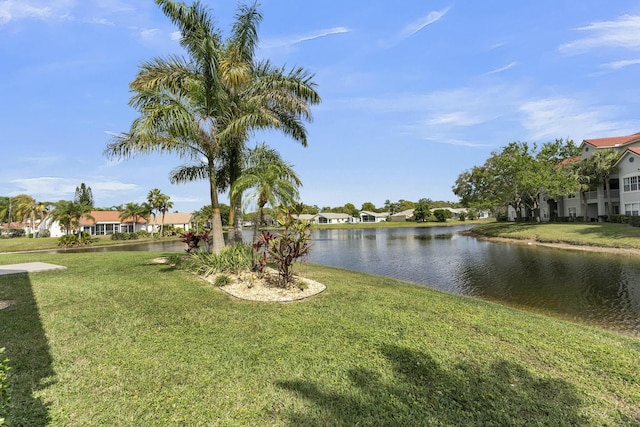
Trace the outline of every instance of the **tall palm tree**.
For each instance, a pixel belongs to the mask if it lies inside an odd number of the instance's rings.
[[[587,210],[588,204],[587,197],[587,193],[592,189],[595,178],[594,165],[590,157],[570,164],[569,169],[573,175],[576,183],[577,183],[576,187],[581,196],[583,215],[583,220],[588,222],[588,214]]]
[[[610,185],[610,181],[611,175],[617,173],[617,168],[615,165],[620,157],[620,153],[614,149],[603,149],[601,150],[597,150],[589,159],[592,163],[593,170],[598,183],[604,183],[605,187],[605,195],[607,202],[607,210],[608,218],[610,219],[613,213],[612,207]]]
[[[35,226],[36,219],[43,219],[48,212],[49,202],[38,202],[31,196],[24,194],[20,194],[14,198],[15,208],[15,213],[16,217],[21,219],[22,222],[30,221],[31,231],[34,238],[36,237]]]
[[[165,216],[168,211],[173,207],[173,202],[170,201],[170,197],[165,195],[163,195],[163,196],[159,201],[159,210],[162,214],[162,219],[160,235],[162,236],[164,231]]]
[[[174,56],[163,59],[157,58],[144,64],[130,87],[134,95],[129,103],[140,112],[140,116],[133,122],[129,132],[121,134],[104,151],[110,157],[126,158],[136,154],[159,152],[174,153],[189,162],[173,170],[170,176],[171,182],[185,182],[197,179],[209,179],[212,214],[212,252],[219,252],[224,245],[218,191],[229,187],[238,177],[247,139],[254,129],[277,128],[306,147],[307,135],[303,122],[311,120],[310,105],[321,102],[310,73],[300,67],[287,72],[283,69],[274,67],[268,62],[255,62],[254,55],[258,40],[257,29],[262,17],[255,3],[250,6],[240,5],[229,39],[224,41],[205,8],[197,2],[190,6],[168,0],[155,0],[164,13],[181,31],[181,44],[189,55],[187,59]],[[239,205],[239,193],[231,202]]]
[[[90,214],[92,207],[84,203],[78,203],[64,200],[60,200],[54,204],[54,209],[49,213],[54,221],[58,221],[67,234],[75,230],[79,230],[80,225],[80,221],[82,218],[91,220],[95,219]]]
[[[130,218],[132,219],[133,225],[133,232],[137,231],[136,230],[136,225],[138,221],[142,218],[149,218],[151,211],[151,206],[147,203],[141,204],[130,202],[125,205],[124,210],[120,213],[120,217],[121,223]]]
[[[278,204],[289,205],[298,198],[298,187],[301,186],[301,182],[291,165],[283,160],[277,151],[262,143],[248,152],[242,174],[231,187],[230,196],[233,197],[247,190],[254,189],[250,195],[256,202],[258,210],[258,217],[254,224],[253,239],[254,244],[258,238],[258,229],[264,221],[264,207],[268,204],[274,207]],[[257,259],[257,254],[254,247],[253,261],[255,267]]]
[[[160,211],[161,207],[163,206],[164,200],[169,197],[162,193],[160,189],[156,188],[150,190],[147,196],[147,203],[150,205],[154,219],[153,230],[154,236],[157,231],[157,215]]]
[[[9,232],[13,210],[13,201],[11,197],[7,197],[3,196],[4,197],[0,197],[0,223],[6,222],[7,226],[6,231],[7,235]]]

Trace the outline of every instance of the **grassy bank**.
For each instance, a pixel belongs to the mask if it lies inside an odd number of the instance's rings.
[[[481,425],[614,426],[640,424],[640,380],[637,369],[640,358],[639,340],[450,294],[445,294],[395,280],[313,265],[301,265],[302,273],[329,286],[325,292],[307,301],[285,304],[238,301],[190,274],[148,262],[159,254],[119,252],[106,254],[0,254],[1,264],[31,261],[51,262],[69,267],[64,271],[0,277],[0,300],[14,300],[13,306],[0,312],[0,345],[10,359],[13,408],[9,421],[21,425],[416,425]]]
[[[476,234],[489,237],[497,237],[537,241],[547,243],[563,243],[577,245],[640,249],[640,228],[622,224],[602,223],[521,223],[502,222],[498,223],[490,223],[476,226],[471,231]]]
[[[20,238],[0,239],[0,253],[6,252],[31,251],[51,249],[58,249],[58,238],[53,237],[41,238],[36,238],[18,237]],[[135,240],[113,240],[108,236],[94,236],[92,244],[94,246],[98,246],[117,245],[142,243],[154,241],[153,237],[141,237]],[[171,239],[177,240],[180,238],[176,237]],[[163,240],[167,240],[166,236]]]

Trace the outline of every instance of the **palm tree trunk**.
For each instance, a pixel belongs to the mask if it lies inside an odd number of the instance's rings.
[[[235,210],[235,216],[233,224],[233,241],[237,243],[242,243],[243,239],[242,232],[242,216],[241,203],[237,203]]]
[[[587,206],[588,208],[587,201],[586,193],[587,192],[583,191],[581,192],[581,196],[583,204],[583,216],[584,222],[588,222]]]
[[[258,260],[258,250],[256,244],[258,241],[258,232],[259,226],[263,224],[264,216],[263,209],[266,203],[261,203],[258,207],[258,216],[257,220],[254,225],[253,234],[252,257],[252,267],[254,270],[257,266]]]
[[[612,213],[612,206],[610,190],[610,181],[609,177],[606,177],[605,182],[605,188],[607,204],[607,209],[608,221],[611,221]]]
[[[212,237],[212,248],[211,246],[212,253],[217,254],[221,252],[225,245],[221,217],[214,171],[210,169],[209,173],[210,185],[210,195],[212,211],[211,223],[212,227],[211,233]]]

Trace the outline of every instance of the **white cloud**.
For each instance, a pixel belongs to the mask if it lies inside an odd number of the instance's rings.
[[[170,34],[170,39],[174,41],[178,41],[182,39],[182,33],[179,31],[175,31]]]
[[[76,178],[65,178],[45,176],[41,177],[15,179],[10,182],[15,185],[16,190],[13,191],[11,195],[16,195],[21,193],[25,193],[31,195],[38,200],[45,201],[55,202],[62,199],[67,200],[71,200],[75,193],[75,189],[81,182],[85,182],[92,190],[94,196],[107,194],[109,195],[114,194],[121,195],[123,191],[132,191],[139,187],[135,184],[125,183],[108,178],[102,177]]]
[[[160,30],[156,28],[150,28],[152,29],[148,29],[140,31],[140,37],[145,41],[155,41],[160,33]]]
[[[512,68],[516,66],[517,64],[517,62],[511,62],[511,63],[503,67],[492,70],[486,73],[489,74],[494,74],[503,72]]]
[[[53,15],[53,11],[50,7],[33,5],[29,2],[8,0],[6,1],[0,2],[0,24],[5,24],[14,20],[29,19],[38,19],[45,20]]]
[[[523,125],[530,133],[534,141],[546,138],[559,138],[568,137],[578,141],[595,135],[624,133],[627,128],[627,124],[613,120],[616,115],[612,108],[607,106],[591,106],[574,99],[563,97],[558,97],[534,100],[524,103],[520,106],[520,111],[525,114]]]
[[[87,22],[91,24],[101,25],[110,26],[114,26],[115,24],[114,22],[105,18],[97,18],[87,21]]]
[[[444,17],[449,10],[449,8],[439,11],[434,11],[430,12],[427,16],[423,17],[416,21],[411,23],[404,27],[400,33],[400,38],[406,38],[410,37],[423,29],[428,26],[438,21]]]
[[[458,111],[459,112],[445,113],[433,118],[426,121],[426,124],[431,125],[442,125],[467,126],[473,125],[484,122],[484,119],[478,116],[471,116],[468,112]]]
[[[260,43],[260,48],[267,49],[285,47],[291,46],[306,41],[308,41],[327,36],[347,33],[351,31],[349,28],[343,27],[335,27],[333,28],[325,29],[302,35],[292,36],[287,38],[277,39],[268,39]]]
[[[561,45],[559,50],[570,53],[577,52],[582,52],[596,48],[613,47],[621,47],[635,50],[640,48],[640,16],[636,15],[624,15],[616,20],[595,22],[583,27],[575,29],[589,34],[586,37],[580,38],[572,42]]]
[[[605,64],[602,64],[602,67],[614,70],[617,70],[626,67],[634,65],[640,64],[640,59],[637,59],[633,60],[625,60],[617,61]]]

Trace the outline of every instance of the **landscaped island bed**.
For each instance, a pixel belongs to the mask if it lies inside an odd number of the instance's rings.
[[[471,425],[619,426],[640,424],[640,378],[637,371],[640,349],[638,339],[425,288],[395,280],[309,264],[298,267],[299,274],[327,285],[326,291],[298,303],[269,303],[238,300],[192,274],[151,262],[163,254],[140,252],[70,254],[1,254],[1,264],[41,261],[66,266],[67,270],[0,277],[0,299],[13,302],[0,313],[0,347],[6,347],[14,405],[8,421],[20,425]]]

